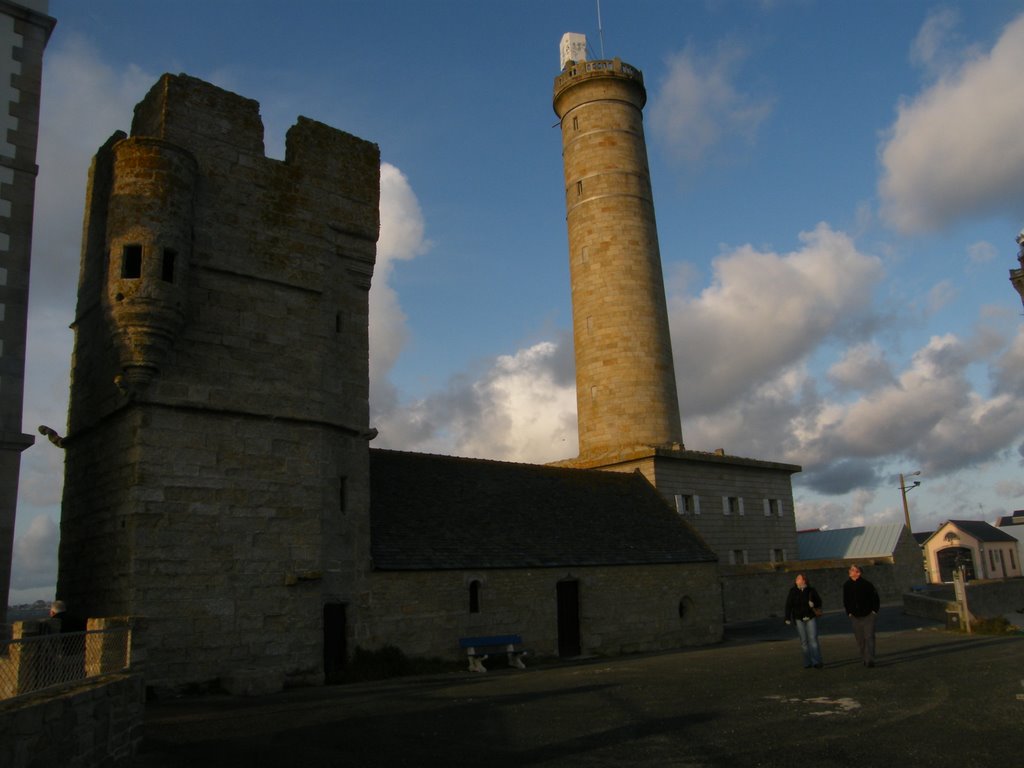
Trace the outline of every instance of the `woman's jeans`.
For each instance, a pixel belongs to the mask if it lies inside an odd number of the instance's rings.
[[[800,642],[804,660],[804,666],[807,667],[821,665],[822,661],[818,637],[817,621],[814,617],[806,621],[802,620],[796,620],[795,623]]]

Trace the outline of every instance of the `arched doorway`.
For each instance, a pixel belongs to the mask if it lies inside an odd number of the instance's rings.
[[[950,547],[937,551],[936,556],[938,564],[940,578],[941,582],[952,582],[954,572],[959,565],[964,564],[966,580],[970,582],[975,576],[972,549],[956,546],[958,547]]]

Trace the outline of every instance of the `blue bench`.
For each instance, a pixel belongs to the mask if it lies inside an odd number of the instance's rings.
[[[522,645],[521,635],[497,635],[493,636],[463,637],[459,639],[459,647],[466,650],[469,661],[469,671],[476,672],[487,672],[483,662],[492,653],[503,652],[507,654],[509,666],[525,670],[525,665],[522,660],[522,656],[526,655],[527,651],[516,647]]]

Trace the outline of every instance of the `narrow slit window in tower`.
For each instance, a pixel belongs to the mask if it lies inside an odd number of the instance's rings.
[[[136,279],[141,277],[142,257],[142,246],[137,244],[123,245],[122,256],[122,262],[121,277],[124,279]]]
[[[581,180],[577,181],[577,194],[578,196],[582,196],[583,192],[583,182],[584,181]]]
[[[177,253],[174,249],[165,248],[163,252],[162,272],[161,273],[162,280],[169,283],[174,283],[174,278],[175,264]]]
[[[574,115],[573,120],[573,130],[577,132],[579,128],[578,123],[578,117]]]

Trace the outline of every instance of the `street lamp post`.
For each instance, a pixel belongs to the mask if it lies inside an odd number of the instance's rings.
[[[909,487],[906,485],[904,473],[899,473],[900,486],[905,522],[908,533],[912,533],[907,497],[907,492],[921,485],[921,481],[915,480]],[[906,476],[911,477],[921,475],[921,471],[915,471]]]

